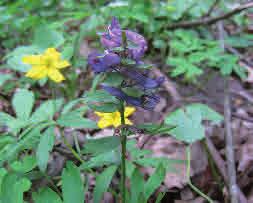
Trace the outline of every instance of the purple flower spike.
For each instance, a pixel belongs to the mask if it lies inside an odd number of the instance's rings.
[[[105,55],[97,53],[98,52],[92,52],[88,57],[88,63],[92,68],[95,73],[98,73],[105,72],[111,68],[111,67],[119,64],[120,62],[120,58],[117,54],[111,53],[105,54]]]

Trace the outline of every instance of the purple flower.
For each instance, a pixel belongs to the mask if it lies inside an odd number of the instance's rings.
[[[141,98],[130,96],[125,93],[120,89],[115,87],[106,86],[102,86],[103,89],[108,92],[115,97],[120,100],[126,101],[127,104],[139,107],[141,107],[147,110],[153,110],[155,107],[158,102],[159,104],[160,98],[156,95],[148,95],[146,94],[141,97]]]
[[[153,110],[158,103],[160,102],[160,97],[156,95],[150,94],[152,95],[144,95],[141,97],[142,103],[142,107],[145,109],[149,110]]]
[[[120,47],[122,42],[122,33],[120,25],[118,21],[115,17],[113,17],[111,23],[108,27],[107,30],[109,31],[106,33],[102,33],[100,39],[102,44],[108,49],[117,48],[115,47]]]
[[[96,52],[92,52],[88,57],[88,63],[92,68],[95,73],[98,73],[105,72],[110,69],[110,68],[119,64],[120,64],[120,58],[117,54],[111,53],[104,54],[100,54]]]
[[[137,61],[141,59],[147,49],[147,43],[144,37],[137,33],[129,30],[125,30],[127,41],[127,46],[128,50],[127,51],[129,57]],[[117,19],[113,18],[110,25],[108,27],[108,32],[104,33],[101,34],[101,43],[109,50],[113,49],[114,48],[122,46],[122,31],[119,23]]]
[[[137,61],[141,59],[142,58],[144,54],[147,49],[147,43],[144,37],[139,34],[129,30],[127,30],[125,31],[127,39],[133,45],[128,45],[129,49],[128,48],[128,53],[129,57]],[[133,46],[132,48],[130,47]]]
[[[127,68],[129,69],[123,68],[121,68],[120,71],[123,75],[125,75],[131,79],[134,80],[136,84],[144,88],[145,89],[151,89],[159,87],[164,81],[164,77],[160,77],[156,79],[154,79],[150,78],[139,71],[132,68]]]

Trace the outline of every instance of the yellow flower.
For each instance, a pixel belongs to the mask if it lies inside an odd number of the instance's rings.
[[[96,112],[94,113],[100,117],[100,119],[98,123],[98,127],[101,128],[105,128],[110,126],[114,126],[116,128],[120,126],[121,124],[121,119],[120,112],[118,111],[110,113],[108,113]],[[125,110],[124,114],[125,120],[125,124],[130,125],[134,124],[127,118],[136,111],[134,107],[126,107]]]
[[[61,54],[54,48],[49,48],[42,54],[36,55],[32,55],[24,56],[22,59],[23,63],[29,64],[33,67],[26,73],[26,77],[28,77],[38,80],[36,79],[41,79],[47,77],[48,77],[52,80],[58,83],[64,80],[64,76],[60,73],[60,69],[66,68],[66,67],[70,66],[70,63],[66,60],[62,60],[61,58]]]

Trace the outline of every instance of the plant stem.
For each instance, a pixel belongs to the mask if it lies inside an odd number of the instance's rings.
[[[187,178],[188,184],[191,188],[193,190],[198,194],[204,198],[210,203],[213,203],[213,200],[208,197],[208,196],[203,193],[195,186],[191,183],[190,175],[191,163],[191,151],[190,146],[189,144],[186,148],[187,156]]]
[[[124,107],[124,103],[125,102],[121,101],[120,106],[121,124],[123,127],[121,129],[121,185],[122,203],[126,203],[126,190],[125,186],[126,178],[126,160],[126,143],[127,137],[126,130],[124,126],[125,124],[125,120],[124,111],[125,111]]]
[[[68,149],[69,149],[76,159],[79,160],[83,165],[84,162],[77,152],[73,149],[71,145],[64,136],[62,133],[62,138],[64,143]]]

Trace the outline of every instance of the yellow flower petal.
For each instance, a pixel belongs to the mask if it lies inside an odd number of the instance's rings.
[[[136,110],[134,107],[126,107],[125,109],[124,116],[127,117],[134,113]]]
[[[120,126],[121,124],[121,120],[120,115],[119,117],[115,117],[113,121],[113,126],[116,128]]]
[[[29,77],[35,79],[39,79],[43,78],[47,76],[47,68],[43,66],[34,66],[26,73],[26,77]]]
[[[56,69],[49,69],[48,72],[48,76],[49,78],[57,83],[58,83],[64,80],[65,79],[63,75]]]
[[[22,58],[22,62],[27,64],[34,65],[39,65],[41,62],[41,55],[27,55],[29,56],[25,56]]]
[[[94,113],[98,116],[100,117],[104,117],[106,113],[100,112],[95,111]]]
[[[133,123],[127,118],[125,118],[125,124],[128,125],[133,125]]]
[[[56,68],[61,69],[65,68],[71,65],[70,64],[67,60],[62,60],[60,61],[55,64]]]
[[[46,57],[50,57],[52,60],[59,60],[60,58],[60,53],[54,48],[48,48],[44,53],[43,55]]]
[[[106,128],[113,125],[113,120],[112,119],[108,119],[107,117],[107,119],[103,118],[101,118],[98,123],[97,122],[98,127],[102,129],[102,128]]]

